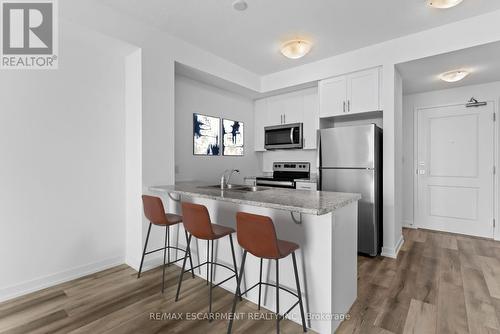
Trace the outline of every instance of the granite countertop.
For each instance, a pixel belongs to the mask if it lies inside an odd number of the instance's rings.
[[[199,197],[236,203],[303,213],[306,214],[321,215],[330,213],[362,198],[360,194],[331,192],[323,191],[308,191],[289,189],[258,186],[259,191],[254,192],[237,190],[231,189],[222,191],[218,188],[214,187],[207,187],[215,184],[209,184],[202,182],[179,182],[174,185],[162,185],[149,187],[151,191],[171,193],[195,197]]]

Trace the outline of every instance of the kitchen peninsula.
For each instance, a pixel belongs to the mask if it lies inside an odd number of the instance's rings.
[[[181,214],[180,200],[206,205],[214,223],[236,228],[236,212],[241,211],[268,216],[273,219],[278,237],[298,243],[300,247],[298,254],[298,265],[305,310],[309,317],[308,326],[318,333],[333,333],[357,297],[357,202],[361,196],[357,194],[299,190],[263,187],[235,186],[230,189],[221,190],[217,185],[209,185],[198,182],[181,182],[174,185],[150,187],[151,191],[162,194],[170,212]],[[257,257],[249,256],[246,263],[242,290],[258,282],[259,264]],[[280,283],[292,291],[296,292],[291,259],[287,258],[280,262]],[[194,264],[204,262],[206,251],[206,244],[193,239],[191,246]],[[229,244],[215,246],[217,262],[232,266]],[[274,289],[264,287],[262,299],[264,307],[274,311]],[[289,295],[283,292],[280,296],[282,313],[296,301]],[[274,268],[265,261],[263,275],[265,281],[273,284]],[[184,233],[178,230],[172,236],[172,242],[185,246]],[[258,293],[255,289],[243,297],[257,304]],[[234,293],[235,287],[235,280],[229,280],[221,286]],[[229,274],[222,269],[217,269],[215,281],[223,279]],[[293,321],[300,322],[300,315],[294,309],[289,316]],[[242,250],[236,245],[238,267],[240,264]],[[197,275],[205,278],[205,273],[197,270]],[[220,243],[230,242],[221,238]]]

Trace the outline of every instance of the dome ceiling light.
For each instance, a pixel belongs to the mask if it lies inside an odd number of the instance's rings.
[[[439,78],[444,81],[450,83],[457,82],[463,79],[470,74],[470,72],[465,70],[454,70],[452,71],[446,72],[439,75]]]
[[[427,0],[429,6],[436,8],[445,9],[450,8],[456,6],[462,2],[464,0]]]
[[[296,59],[301,58],[310,52],[312,45],[309,41],[301,39],[295,39],[285,42],[281,47],[281,53],[286,57],[292,59]]]

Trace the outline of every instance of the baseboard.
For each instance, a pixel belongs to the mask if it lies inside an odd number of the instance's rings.
[[[402,222],[402,226],[408,228],[417,229],[418,227],[413,224],[415,223],[411,220],[403,220]]]
[[[64,271],[38,278],[0,289],[0,302],[15,298],[20,296],[46,288],[91,274],[119,265],[123,264],[124,260],[123,256],[117,256],[100,261],[77,267]]]
[[[397,256],[404,242],[404,239],[402,235],[401,234],[400,238],[396,244],[395,247],[391,248],[387,247],[383,247],[382,250],[381,255],[385,257],[393,258],[397,258]]]

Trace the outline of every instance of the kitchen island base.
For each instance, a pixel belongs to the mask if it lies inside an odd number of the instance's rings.
[[[236,228],[236,212],[241,211],[271,217],[274,222],[278,238],[295,242],[300,245],[300,250],[296,251],[299,275],[308,327],[319,333],[333,333],[347,314],[357,295],[357,201],[352,202],[331,212],[321,215],[294,213],[296,222],[292,219],[291,212],[263,207],[183,195],[181,200],[206,205],[213,223]],[[291,256],[279,261],[280,285],[297,294]],[[241,290],[243,291],[259,281],[259,259],[248,253]],[[216,242],[214,251],[218,262],[232,267],[232,260],[229,241],[225,238]],[[206,243],[193,238],[191,245],[191,251],[195,265],[204,261],[206,256]],[[275,312],[275,288],[263,286],[261,300],[262,307]],[[274,285],[275,270],[273,261],[264,259],[263,274],[263,281]],[[297,299],[285,292],[280,292],[280,310],[282,315]],[[179,225],[171,237],[171,242],[179,244],[182,249],[185,245],[183,226]],[[173,196],[163,193],[165,202],[169,204],[169,212],[181,214],[180,202],[172,200]],[[224,280],[230,273],[218,267],[215,272],[215,281]],[[295,307],[286,317],[300,324],[300,311]],[[229,280],[220,286],[234,294],[236,286],[235,280]],[[257,304],[258,300],[258,289],[254,289],[243,297]],[[235,245],[237,261],[239,269],[243,252],[236,241]],[[195,274],[206,279],[206,272],[199,270]]]

